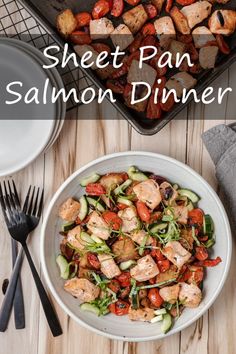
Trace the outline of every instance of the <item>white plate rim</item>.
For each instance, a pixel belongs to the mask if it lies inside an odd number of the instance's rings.
[[[106,155],[94,160],[83,166],[66,179],[56,192],[50,202],[44,217],[41,231],[40,254],[42,269],[42,273],[46,281],[48,287],[56,301],[67,314],[80,325],[98,334],[114,340],[118,340],[134,342],[149,341],[162,339],[179,332],[186,328],[199,319],[212,305],[220,293],[227,278],[230,266],[232,253],[232,238],[230,224],[223,204],[214,190],[204,178],[189,166],[171,157],[161,154],[151,152],[139,151],[128,151],[116,153]],[[138,338],[117,336],[118,335],[113,335],[97,329],[87,324],[78,318],[63,302],[58,295],[51,282],[47,269],[44,254],[45,232],[48,219],[55,202],[62,192],[71,181],[79,175],[79,174],[95,164],[117,157],[128,156],[133,156],[136,155],[150,157],[156,157],[173,163],[186,170],[200,180],[200,182],[206,186],[214,199],[223,213],[223,217],[226,227],[226,232],[228,244],[228,253],[226,259],[224,271],[222,278],[214,295],[205,307],[201,310],[191,319],[175,330],[175,326],[171,331],[166,334],[159,334],[155,336]]]

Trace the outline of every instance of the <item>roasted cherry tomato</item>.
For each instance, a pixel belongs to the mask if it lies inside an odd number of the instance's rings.
[[[146,206],[144,202],[138,201],[136,203],[137,212],[139,216],[142,221],[147,222],[150,220],[150,211],[147,206]]]
[[[158,261],[158,267],[161,273],[162,273],[166,271],[170,268],[170,261],[167,259],[163,260]]]
[[[197,61],[199,57],[198,51],[197,50],[193,43],[189,43],[187,47],[187,51],[189,54],[192,62],[193,61]]]
[[[155,257],[159,263],[159,261],[164,261],[166,258],[165,257],[160,250],[161,249],[153,249],[151,252],[151,256]]]
[[[157,288],[153,288],[149,290],[148,294],[148,298],[152,304],[152,305],[156,307],[160,307],[163,303],[164,301],[162,297],[161,297]]]
[[[108,44],[97,42],[99,43],[92,43],[92,46],[94,49],[95,50],[99,53],[104,52],[108,52],[110,55],[111,51],[111,49]]]
[[[129,309],[130,305],[130,304],[123,300],[117,300],[119,301],[115,302],[115,314],[118,316],[122,316],[128,314]]]
[[[157,64],[159,64],[159,60],[161,56],[160,54],[157,54],[155,57],[150,60],[150,64],[155,70],[156,68],[157,74],[157,78],[160,78],[166,75],[168,67],[166,66],[168,65],[161,67]]]
[[[208,240],[208,236],[207,235],[203,235],[205,236],[198,237],[198,239],[200,242],[204,242]]]
[[[142,29],[142,34],[145,36],[150,35],[154,35],[156,32],[154,25],[152,23],[148,23],[144,25]]]
[[[95,4],[92,13],[92,17],[95,19],[99,19],[105,16],[110,10],[109,4],[108,1],[104,0],[98,0]]]
[[[92,18],[90,14],[91,13],[85,12],[80,12],[75,15],[75,17],[77,21],[78,28],[85,27],[85,26],[89,26],[89,24]]]
[[[89,183],[86,187],[86,192],[88,195],[99,196],[103,194],[106,194],[106,191],[104,187],[99,183]]]
[[[141,46],[157,46],[157,42],[156,37],[157,36],[149,34],[145,36],[144,37],[144,38],[141,44]],[[148,53],[147,54],[150,52],[153,53],[153,49],[146,49],[144,53]]]
[[[131,276],[129,272],[123,272],[117,277],[116,278],[119,282],[121,285],[121,287],[125,287],[130,286],[130,282]]]
[[[111,15],[115,17],[119,17],[123,13],[124,5],[124,1],[122,0],[114,0],[113,3],[112,9],[111,11]]]
[[[203,261],[207,259],[208,257],[208,253],[205,247],[201,246],[197,247],[196,246],[195,258],[199,260],[199,261]]]
[[[165,10],[168,14],[169,13],[173,5],[173,0],[167,0]]]
[[[156,17],[158,13],[157,9],[153,4],[149,3],[150,4],[144,4],[144,7],[147,14],[150,20],[151,19]]]
[[[196,0],[176,0],[177,3],[183,6],[185,6],[193,4]]]
[[[124,92],[125,85],[122,85],[119,81],[118,79],[109,79],[111,80],[107,80],[106,85],[107,88],[112,90],[114,93],[119,94],[123,94]]]
[[[90,44],[92,42],[91,38],[89,34],[82,31],[77,31],[73,32],[70,36],[70,39],[73,43],[81,45],[84,44]]]
[[[154,103],[154,94],[152,94],[148,101],[146,117],[149,119],[160,119],[162,115],[162,110],[160,104],[161,103]]]
[[[117,293],[120,289],[120,284],[117,280],[113,279],[112,279],[108,285],[109,288],[115,293]]]
[[[133,41],[128,48],[130,53],[134,53],[134,52],[138,51],[141,46],[142,40],[143,40],[143,36],[139,31],[138,33],[135,37]]]
[[[142,0],[125,0],[129,5],[135,6]]]
[[[114,230],[119,230],[121,226],[122,222],[121,218],[114,212],[108,210],[108,211],[103,212],[102,216],[105,221],[109,226],[110,227]]]
[[[193,39],[191,34],[186,34],[188,35],[180,34],[180,32],[177,36],[177,40],[183,43],[187,44],[191,43]]]
[[[154,223],[158,220],[160,219],[161,215],[161,213],[157,211],[158,212],[152,212],[150,216],[149,224],[153,224]]]
[[[185,277],[184,280],[181,279],[180,281],[186,281],[189,283],[197,284],[197,285],[201,283],[203,279],[204,275],[203,267],[197,266],[189,266],[189,267],[185,273],[184,273],[183,277]]]
[[[221,262],[222,262],[222,259],[219,257],[214,258],[216,259],[209,259],[202,261],[194,263],[194,265],[208,267],[213,267],[217,265]]]
[[[218,34],[216,36],[216,41],[220,51],[224,54],[228,55],[230,53],[230,49],[228,45],[225,41],[222,35]]]
[[[198,208],[196,208],[188,212],[188,219],[190,220],[187,222],[191,225],[197,225],[201,227],[203,224],[203,220],[204,214],[202,210]]]
[[[121,290],[119,296],[121,299],[124,299],[129,296],[130,292],[130,286],[128,286],[122,289]]]
[[[121,67],[116,69],[110,76],[112,79],[116,79],[121,77],[128,73],[128,67],[126,63],[123,63],[123,65]]]
[[[174,96],[175,95],[171,94],[167,97],[169,98],[165,101],[167,102],[162,102],[162,99],[160,102],[160,106],[163,111],[168,112],[172,109],[175,103]]]
[[[108,306],[110,312],[114,314],[116,314],[116,307],[115,303],[113,303]]]
[[[189,67],[189,72],[193,74],[199,74],[202,70],[202,68],[200,64],[199,63],[195,63],[193,66]]]
[[[118,203],[117,206],[119,210],[123,210],[127,208],[128,206],[127,205],[122,203]]]
[[[149,283],[152,285],[156,283],[156,277],[152,277],[154,278],[149,279]]]
[[[105,0],[108,2],[110,10],[112,10],[113,6],[113,0]]]
[[[89,263],[93,268],[97,270],[100,269],[100,263],[96,255],[92,253],[88,253],[87,255],[87,259]]]

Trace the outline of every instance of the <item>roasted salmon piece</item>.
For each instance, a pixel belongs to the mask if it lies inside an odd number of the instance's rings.
[[[155,209],[160,203],[162,199],[160,191],[159,186],[153,179],[149,179],[142,182],[141,182],[133,187],[133,190],[139,200],[143,202],[151,209]]]
[[[76,277],[66,281],[63,288],[73,296],[77,298],[82,302],[89,302],[94,300],[99,296],[100,290],[99,288],[87,279],[83,278],[78,278]]]
[[[178,241],[171,241],[166,244],[162,251],[163,253],[166,257],[168,259],[175,265],[180,269],[191,257],[191,253],[186,250]]]
[[[109,226],[108,225],[103,218],[99,215],[97,211],[93,211],[90,216],[89,220],[87,224],[87,227],[90,232],[100,238],[104,240],[106,240],[109,238],[110,234]]]
[[[199,303],[200,304],[202,297],[202,293],[198,286],[197,286],[194,284],[189,284],[182,282],[184,283],[180,283],[180,286],[179,299],[183,304],[186,307],[193,308],[198,307]]]
[[[176,302],[178,299],[180,289],[180,285],[178,284],[174,284],[176,285],[168,286],[164,287],[159,290],[159,293],[160,295],[163,299],[165,301],[172,304],[176,303]]]
[[[98,260],[100,261],[101,265],[101,270],[104,275],[109,279],[111,279],[121,274],[121,272],[119,268],[115,262],[112,256],[107,254],[98,254]]]
[[[159,270],[157,265],[153,259],[150,255],[147,255],[141,258],[137,261],[137,265],[130,270],[131,277],[140,282],[148,280],[154,277],[158,274],[159,274]]]
[[[64,220],[69,222],[71,221],[75,221],[79,213],[80,209],[80,203],[73,199],[73,198],[69,198],[60,206],[59,211],[59,216]]]

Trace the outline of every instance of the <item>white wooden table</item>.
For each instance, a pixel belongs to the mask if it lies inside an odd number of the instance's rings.
[[[83,106],[69,113],[68,117],[76,119],[67,121],[57,142],[44,156],[40,156],[33,164],[14,176],[14,178],[23,198],[30,183],[45,187],[45,208],[56,190],[69,175],[81,166],[90,161],[105,154],[122,151],[133,150],[142,150],[162,153],[176,158],[192,167],[198,172],[217,190],[217,184],[214,174],[214,167],[207,152],[202,144],[201,137],[202,132],[217,124],[228,123],[236,119],[235,103],[236,81],[236,62],[231,68],[219,77],[214,83],[214,87],[233,87],[234,95],[230,94],[221,106],[212,105],[208,106],[198,105],[191,105],[169,124],[158,134],[150,137],[140,136],[122,119],[117,120],[118,114],[111,105],[107,102],[100,106],[95,103],[88,106]],[[13,315],[6,333],[0,333],[0,354],[99,354],[198,354],[236,354],[236,319],[235,246],[234,249],[231,270],[223,291],[209,311],[204,316],[191,326],[180,333],[163,340],[146,343],[127,343],[107,339],[83,328],[72,320],[55,304],[63,329],[63,335],[55,339],[51,336],[27,262],[23,262],[22,279],[26,313],[26,328],[22,330],[15,330]],[[0,233],[1,237],[0,258],[0,282],[11,275],[11,257],[10,238],[0,215]],[[40,224],[30,240],[30,248],[37,267],[40,269],[39,253],[40,229]],[[85,120],[86,116],[93,116],[95,120]],[[0,304],[4,296],[0,291]],[[107,120],[108,117],[113,117],[113,120]]]

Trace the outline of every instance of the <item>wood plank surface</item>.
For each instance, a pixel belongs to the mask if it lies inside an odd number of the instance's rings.
[[[132,129],[125,120],[121,118],[108,101],[99,106],[95,102],[87,106],[82,106],[70,112],[68,118],[56,143],[45,155],[39,157],[33,164],[14,176],[23,198],[29,184],[44,186],[45,190],[45,209],[57,189],[71,173],[88,162],[105,154],[122,151],[133,150],[151,151],[168,155],[188,164],[198,172],[217,190],[217,182],[215,178],[213,164],[201,140],[201,134],[212,126],[222,123],[228,123],[236,119],[235,104],[235,98],[230,94],[220,107],[213,104],[206,106],[192,104],[155,136],[142,136]],[[195,323],[180,333],[159,341],[140,343],[129,343],[111,340],[95,334],[80,326],[67,316],[54,301],[55,306],[63,327],[63,336],[55,339],[50,334],[27,262],[23,263],[22,279],[26,311],[26,329],[15,331],[13,318],[10,322],[8,330],[4,333],[0,333],[0,354],[128,354],[232,354],[236,353],[235,319],[236,307],[236,287],[234,270],[236,266],[234,241],[233,260],[230,273],[223,291],[209,311]],[[0,233],[1,237],[0,260],[0,281],[9,277],[11,272],[10,240],[1,215],[0,218]],[[236,92],[236,63],[213,83],[213,88],[231,86]],[[31,237],[30,248],[38,269],[40,269],[39,253],[40,231],[40,225]],[[4,296],[0,290],[0,304]],[[97,118],[88,120],[87,116]]]

